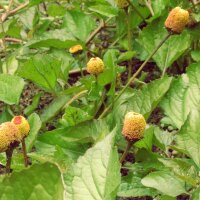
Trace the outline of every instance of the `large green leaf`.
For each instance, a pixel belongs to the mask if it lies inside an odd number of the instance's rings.
[[[185,188],[184,182],[174,176],[172,173],[164,171],[156,171],[158,172],[153,172],[148,175],[141,180],[142,184],[147,187],[154,188],[163,193],[164,194],[174,197],[175,197],[181,194],[186,193]]]
[[[116,120],[120,123],[120,122],[124,116],[128,111],[132,111],[137,112],[143,114],[147,119],[151,113],[155,108],[158,104],[164,95],[168,90],[170,86],[172,78],[164,77],[166,78],[156,80],[142,87],[141,89],[137,90],[130,90],[121,96],[119,100],[116,103],[114,109],[114,115],[116,116]]]
[[[176,127],[180,129],[181,127],[184,123],[187,118],[188,115],[191,110],[199,107],[200,95],[199,89],[200,87],[200,63],[190,65],[187,70],[187,74],[183,74],[183,75],[173,82],[168,93],[167,94],[165,99],[161,102],[161,106],[163,109],[166,116],[162,121],[171,124]]]
[[[177,144],[177,147],[181,150],[182,150],[191,157],[198,167],[200,167],[200,122],[200,110],[193,109],[190,113],[186,122],[182,127],[180,131],[178,132],[176,140]]]
[[[67,185],[67,189],[66,198],[69,200],[116,200],[116,195],[117,189],[120,183],[120,165],[117,150],[114,146],[115,131],[111,132],[105,139],[98,143],[87,151],[84,156],[80,157],[75,165],[72,170],[71,178],[67,173],[65,177],[65,181]]]
[[[21,65],[21,66],[18,71],[18,74],[22,77],[30,80],[48,91],[54,92],[55,90],[57,79],[61,70],[61,61],[55,58],[48,55],[36,55]]]
[[[0,101],[2,101],[6,103],[11,105],[14,104],[18,104],[20,96],[25,84],[23,79],[19,77],[11,75],[5,74],[0,74]]]
[[[90,32],[95,28],[95,24],[94,20],[91,16],[87,15],[82,12],[77,11],[73,10],[74,11],[69,11],[65,14],[63,23],[63,27],[68,29],[73,36],[78,39],[84,42],[87,38]]]
[[[56,166],[51,164],[46,163],[42,165],[35,165],[28,169],[26,169],[20,172],[15,172],[13,173],[9,176],[5,176],[1,182],[0,193],[0,199],[3,200],[35,200],[39,199],[52,200],[63,200],[64,187],[63,186],[60,172]]]
[[[180,35],[174,35],[169,38],[162,46],[153,57],[153,58],[160,69],[161,71],[166,68],[168,67],[176,60],[189,48],[191,42],[190,35],[186,32],[184,32]],[[139,39],[140,44],[146,49],[149,54],[153,51],[164,38],[167,34],[167,30],[164,27],[164,22],[163,20],[157,21],[159,20],[155,20],[155,21],[146,27],[141,33]]]

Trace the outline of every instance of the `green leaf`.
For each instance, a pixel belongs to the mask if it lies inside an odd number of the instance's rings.
[[[153,110],[158,104],[161,100],[162,98],[168,90],[170,86],[172,79],[173,78],[164,77],[166,78],[156,80],[142,87],[142,88],[138,90],[134,89],[134,90],[131,89],[123,94],[115,104],[113,113],[116,119],[117,119],[117,123],[121,123],[123,118],[128,111],[132,111],[140,113],[144,115],[146,119],[148,118]]]
[[[81,43],[79,42],[77,42],[75,38],[68,30],[64,29],[57,29],[55,30],[51,30],[47,32],[43,32],[45,33],[38,35],[40,36],[35,36],[33,39],[29,40],[25,46],[29,47],[30,48],[50,47],[61,48],[69,48],[74,45],[79,44]]]
[[[197,188],[193,191],[191,196],[191,200],[196,200],[200,199],[200,187]]]
[[[169,38],[156,53],[153,57],[153,58],[160,69],[161,71],[169,67],[176,60],[189,48],[191,41],[190,35],[186,32],[184,32],[180,35],[174,35]],[[155,20],[154,22],[149,25],[145,28],[143,30],[140,35],[139,40],[140,44],[147,50],[149,54],[153,51],[164,38],[167,34],[168,34],[166,29],[164,27],[164,22],[163,20],[157,21],[159,20]]]
[[[126,61],[132,59],[136,54],[136,52],[134,51],[128,51],[126,52],[121,54],[118,59],[118,63]]]
[[[191,54],[192,59],[197,62],[199,62],[200,60],[200,51],[198,50],[194,51],[192,51]]]
[[[119,190],[117,194],[120,197],[135,197],[152,196],[152,197],[155,196],[157,194],[156,190],[155,190],[151,188],[144,187],[141,182],[141,178],[133,175],[130,175],[123,177],[122,180]]]
[[[32,81],[44,89],[45,89],[48,91],[55,92],[56,82],[57,84],[57,79],[61,70],[61,61],[55,58],[48,55],[36,55],[21,65],[21,66],[18,70],[18,74],[22,77]]]
[[[156,171],[158,172],[153,172],[148,175],[141,180],[142,184],[147,187],[154,188],[166,195],[170,196],[175,197],[181,194],[186,193],[185,188],[184,182],[175,177],[174,176],[172,173],[163,171]]]
[[[69,100],[69,96],[63,95],[61,96],[59,96],[52,101],[48,106],[44,108],[40,116],[41,120],[43,124],[47,122],[59,113],[59,112],[67,102]]]
[[[24,87],[24,83],[25,84],[23,79],[17,76],[5,74],[0,74],[0,101],[2,101],[10,105],[14,104],[18,104],[19,102],[20,96]]]
[[[195,109],[191,111],[186,122],[185,123],[182,127],[180,131],[178,132],[176,140],[178,149],[183,150],[188,156],[192,158],[195,163],[196,163],[199,168],[200,164],[200,123],[199,125],[200,117],[200,110],[197,110]]]
[[[166,167],[170,168],[171,171],[179,178],[191,185],[196,187],[198,174],[195,168],[194,164],[191,160],[187,159],[182,159],[178,158],[172,159],[168,159],[160,158],[159,161],[163,163]]]
[[[56,4],[50,4],[48,7],[47,13],[51,16],[55,17],[58,16],[63,16],[64,15],[66,11],[65,8],[60,5]]]
[[[191,109],[195,109],[199,107],[200,95],[199,89],[200,87],[200,63],[190,65],[187,69],[187,74],[183,74],[183,75],[173,82],[165,98],[161,103],[161,106],[166,116],[162,121],[167,122],[176,127],[179,129],[181,128],[187,118],[188,114],[190,113]]]
[[[95,12],[107,17],[113,17],[117,16],[118,12],[118,9],[115,8],[111,6],[102,4],[101,5],[97,5],[89,7],[88,9]]]
[[[88,113],[81,109],[76,107],[68,106],[66,109],[64,114],[61,120],[60,119],[61,124],[67,127],[68,126],[74,126],[80,123],[88,120],[92,118],[91,117]]]
[[[30,132],[27,138],[26,137],[26,142],[27,152],[30,152],[32,149],[37,138],[37,136],[42,124],[40,119],[38,115],[35,113],[34,113],[30,116],[29,116],[28,120],[31,128],[30,131]]]
[[[63,20],[63,27],[70,31],[71,34],[76,38],[82,41],[83,43],[86,40],[90,32],[95,28],[95,24],[94,20],[91,16],[87,15],[82,12],[77,11],[75,10],[71,10],[66,13]]]
[[[71,174],[71,178],[67,173],[65,176],[65,182],[67,185],[67,189],[66,198],[69,200],[77,200],[75,199],[84,200],[115,200],[116,198],[117,189],[120,183],[120,165],[117,150],[114,146],[115,131],[111,132],[105,139],[98,143],[93,147],[87,150],[84,156],[80,157],[77,162],[73,168]]]
[[[63,196],[64,188],[63,186],[60,172],[56,166],[48,163],[44,163],[46,164],[38,165],[34,165],[28,169],[23,170],[20,172],[14,172],[9,176],[5,176],[2,181],[1,179],[0,195],[0,199],[5,200],[14,200],[18,199],[23,200],[32,200],[36,199],[55,200],[63,200]]]

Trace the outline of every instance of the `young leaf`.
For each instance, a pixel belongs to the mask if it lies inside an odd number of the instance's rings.
[[[23,79],[19,77],[12,75],[4,74],[0,74],[0,101],[2,101],[10,105],[14,104],[18,104],[20,96],[25,84]]]
[[[120,165],[117,150],[114,146],[115,131],[111,132],[105,139],[98,143],[87,151],[84,156],[80,157],[75,165],[72,170],[73,170],[70,180],[68,174],[66,174],[66,178],[65,180],[67,185],[67,189],[66,198],[69,200],[77,200],[75,199],[84,200],[115,200],[116,198],[117,189],[119,185],[120,181]]]
[[[38,55],[33,57],[24,63],[18,70],[18,74],[22,77],[30,80],[34,82],[41,87],[47,90],[48,91],[54,92],[57,80],[58,77],[61,70],[61,62],[57,59],[48,55]]]

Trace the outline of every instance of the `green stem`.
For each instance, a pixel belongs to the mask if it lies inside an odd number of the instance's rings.
[[[121,165],[124,161],[126,157],[134,142],[132,141],[127,141],[127,145],[125,151],[123,153],[122,158],[121,156],[120,160]]]
[[[159,49],[167,40],[171,35],[171,33],[168,33],[166,36],[160,43],[153,51],[143,63],[135,73],[129,80],[125,86],[119,93],[116,97],[114,101],[115,103],[119,98],[122,94],[123,94],[130,84],[134,82],[136,78],[148,62],[154,55]],[[112,104],[110,104],[103,112],[99,117],[99,119],[103,118],[110,109],[111,107],[112,109]]]
[[[27,167],[28,167],[28,158],[26,148],[25,140],[23,137],[22,142],[22,150],[24,158],[24,166]]]
[[[132,40],[131,25],[130,16],[129,12],[130,12],[127,8],[126,13],[127,23],[128,31],[127,35],[128,43],[128,51],[131,51],[132,49]],[[128,63],[128,80],[130,79],[132,71],[131,60],[129,60]]]

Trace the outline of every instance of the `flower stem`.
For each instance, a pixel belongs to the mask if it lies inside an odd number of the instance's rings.
[[[7,150],[6,151],[6,173],[10,173],[11,171],[11,163],[13,151],[14,150],[12,147]]]
[[[23,137],[22,142],[22,150],[24,158],[24,163],[25,167],[28,167],[28,158],[26,148],[25,140]]]
[[[159,44],[152,52],[139,68],[133,75],[129,80],[122,90],[119,93],[115,98],[114,101],[114,103],[118,100],[121,95],[123,94],[130,84],[134,82],[136,78],[148,62],[154,55],[159,49],[167,40],[172,34],[170,33],[168,33],[165,37]],[[99,117],[99,119],[103,118],[112,107],[112,104],[110,104],[102,113]]]
[[[120,160],[121,165],[124,161],[126,157],[134,142],[132,141],[127,141],[127,145],[125,151],[123,153],[122,158],[121,156]]]

